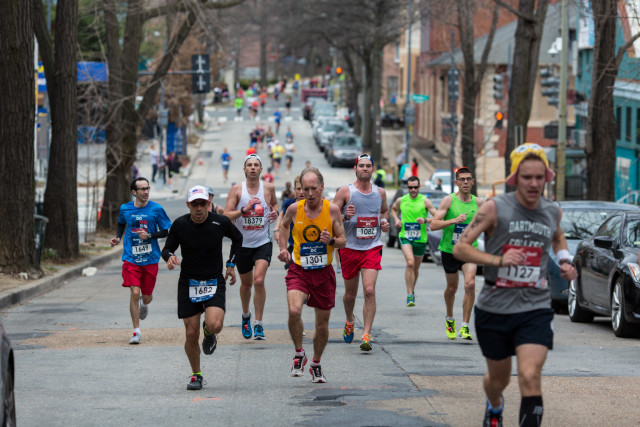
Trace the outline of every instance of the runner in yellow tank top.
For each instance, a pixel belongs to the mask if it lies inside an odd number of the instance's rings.
[[[457,237],[471,220],[483,202],[470,194],[474,184],[474,180],[471,170],[465,166],[455,170],[455,183],[458,187],[459,191],[444,198],[439,206],[431,224],[431,230],[443,230],[443,238],[440,246],[447,285],[444,294],[444,298],[446,306],[446,315],[445,320],[446,334],[449,339],[456,339],[456,328],[453,310],[459,279],[459,270],[462,270],[464,279],[464,294],[462,308],[463,314],[462,325],[457,336],[467,340],[472,340],[468,325],[475,300],[475,280],[477,265],[472,263],[464,263],[454,258],[452,254],[446,251],[449,245],[454,245]],[[453,217],[446,214],[450,211],[455,212],[466,212]]]
[[[294,241],[293,262],[290,266],[286,277],[287,295],[289,311],[289,329],[294,345],[295,352],[290,376],[298,377],[303,375],[307,358],[302,346],[303,332],[303,323],[301,318],[302,308],[305,303],[315,309],[316,319],[315,324],[314,353],[310,371],[313,382],[327,382],[319,363],[328,339],[330,311],[334,306],[336,285],[335,273],[331,264],[334,249],[346,247],[346,239],[342,222],[342,215],[338,207],[323,199],[324,184],[322,175],[317,168],[309,167],[302,171],[301,176],[302,189],[305,199],[291,205],[287,210],[282,219],[279,230],[279,241],[280,251],[278,258],[285,263],[291,261],[291,255],[287,249],[287,242],[289,234],[289,225],[293,222],[292,234]]]

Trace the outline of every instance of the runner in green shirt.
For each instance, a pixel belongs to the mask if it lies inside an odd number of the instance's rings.
[[[235,97],[234,106],[237,112],[237,116],[240,117],[241,115],[244,102],[243,98],[239,96]]]
[[[428,213],[435,214],[436,210],[432,203],[426,196],[419,194],[420,182],[418,177],[413,176],[408,178],[407,185],[409,193],[396,200],[391,208],[391,213],[397,229],[400,230],[399,235],[402,251],[406,261],[405,278],[407,293],[407,307],[415,306],[415,298],[414,291],[420,266],[425,252],[427,241],[427,235],[426,224],[431,222],[432,218],[427,218]],[[397,216],[400,210],[402,219]]]
[[[458,334],[462,339],[472,340],[468,325],[475,300],[475,278],[477,266],[472,263],[464,263],[456,259],[453,255],[453,248],[466,226],[470,223],[482,202],[470,193],[474,183],[474,179],[470,169],[462,166],[455,171],[455,184],[460,188],[457,192],[445,197],[440,204],[431,224],[431,230],[443,230],[443,235],[438,249],[442,252],[442,261],[447,283],[444,295],[446,307],[446,316],[445,320],[446,334],[449,339],[456,339],[455,319],[453,315],[453,308],[459,281],[459,270],[463,271],[465,293],[463,300],[463,322]],[[477,248],[477,241],[472,244]]]

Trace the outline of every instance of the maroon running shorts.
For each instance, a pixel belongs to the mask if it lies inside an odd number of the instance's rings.
[[[310,307],[326,310],[331,310],[335,305],[336,280],[334,271],[332,265],[319,269],[315,269],[305,270],[293,261],[290,265],[285,281],[288,291],[293,290],[297,290],[309,295],[307,305]]]

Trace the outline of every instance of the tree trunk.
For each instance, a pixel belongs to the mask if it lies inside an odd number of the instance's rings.
[[[613,201],[615,196],[616,126],[616,120],[614,114],[614,107],[613,90],[618,70],[615,59],[616,49],[617,1],[608,0],[599,2],[592,2],[595,30],[591,92],[588,109],[587,139],[586,155],[588,176],[588,193],[591,199],[596,200]]]
[[[373,117],[371,117],[371,126],[372,142],[371,155],[376,163],[381,166],[383,162],[382,153],[381,129],[380,124],[380,105],[382,82],[382,48],[381,48],[374,50],[372,57],[372,102]]]
[[[363,112],[362,135],[362,139],[363,149],[370,152],[373,145],[372,125],[371,124],[373,108],[372,107],[373,98],[372,87],[373,83],[372,54],[368,54],[365,61],[363,61],[365,69],[365,79],[363,96]]]
[[[35,197],[34,184],[34,117],[35,113],[34,90],[34,50],[33,9],[22,0],[1,0],[0,26],[3,35],[0,39],[0,56],[4,62],[0,69],[0,91],[5,101],[0,103],[0,178],[4,185],[0,185],[0,267],[0,271],[7,273],[27,272],[32,274],[40,272],[36,263],[33,210]]]
[[[535,8],[536,0],[520,0],[518,11],[522,14],[519,18],[515,36],[515,42],[509,94],[507,132],[505,159],[505,173],[509,176],[511,164],[509,156],[511,152],[515,147],[515,126],[522,126],[524,142],[525,142],[528,122],[530,116],[533,93],[538,71],[538,60],[543,27],[549,0],[539,0],[537,9]]]
[[[361,134],[361,123],[360,110],[358,102],[358,95],[362,89],[361,78],[361,69],[359,66],[359,62],[356,55],[351,55],[351,51],[345,51],[343,56],[349,78],[347,79],[348,85],[347,96],[349,109],[353,110],[354,116],[354,132],[357,136]]]
[[[54,71],[47,73],[47,81],[56,83],[48,86],[51,110],[52,132],[48,171],[43,213],[49,220],[46,230],[45,247],[55,249],[58,258],[63,259],[77,258],[79,252],[77,182],[77,69],[76,58],[77,36],[77,19],[78,7],[77,0],[58,0],[55,20],[56,26]]]

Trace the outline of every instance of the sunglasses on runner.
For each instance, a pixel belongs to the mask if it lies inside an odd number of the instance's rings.
[[[208,203],[208,201],[204,200],[200,200],[198,201],[194,201],[190,202],[190,205],[193,207],[202,207],[207,205]]]
[[[407,188],[411,190],[412,189],[419,189],[419,186],[408,186]]]

